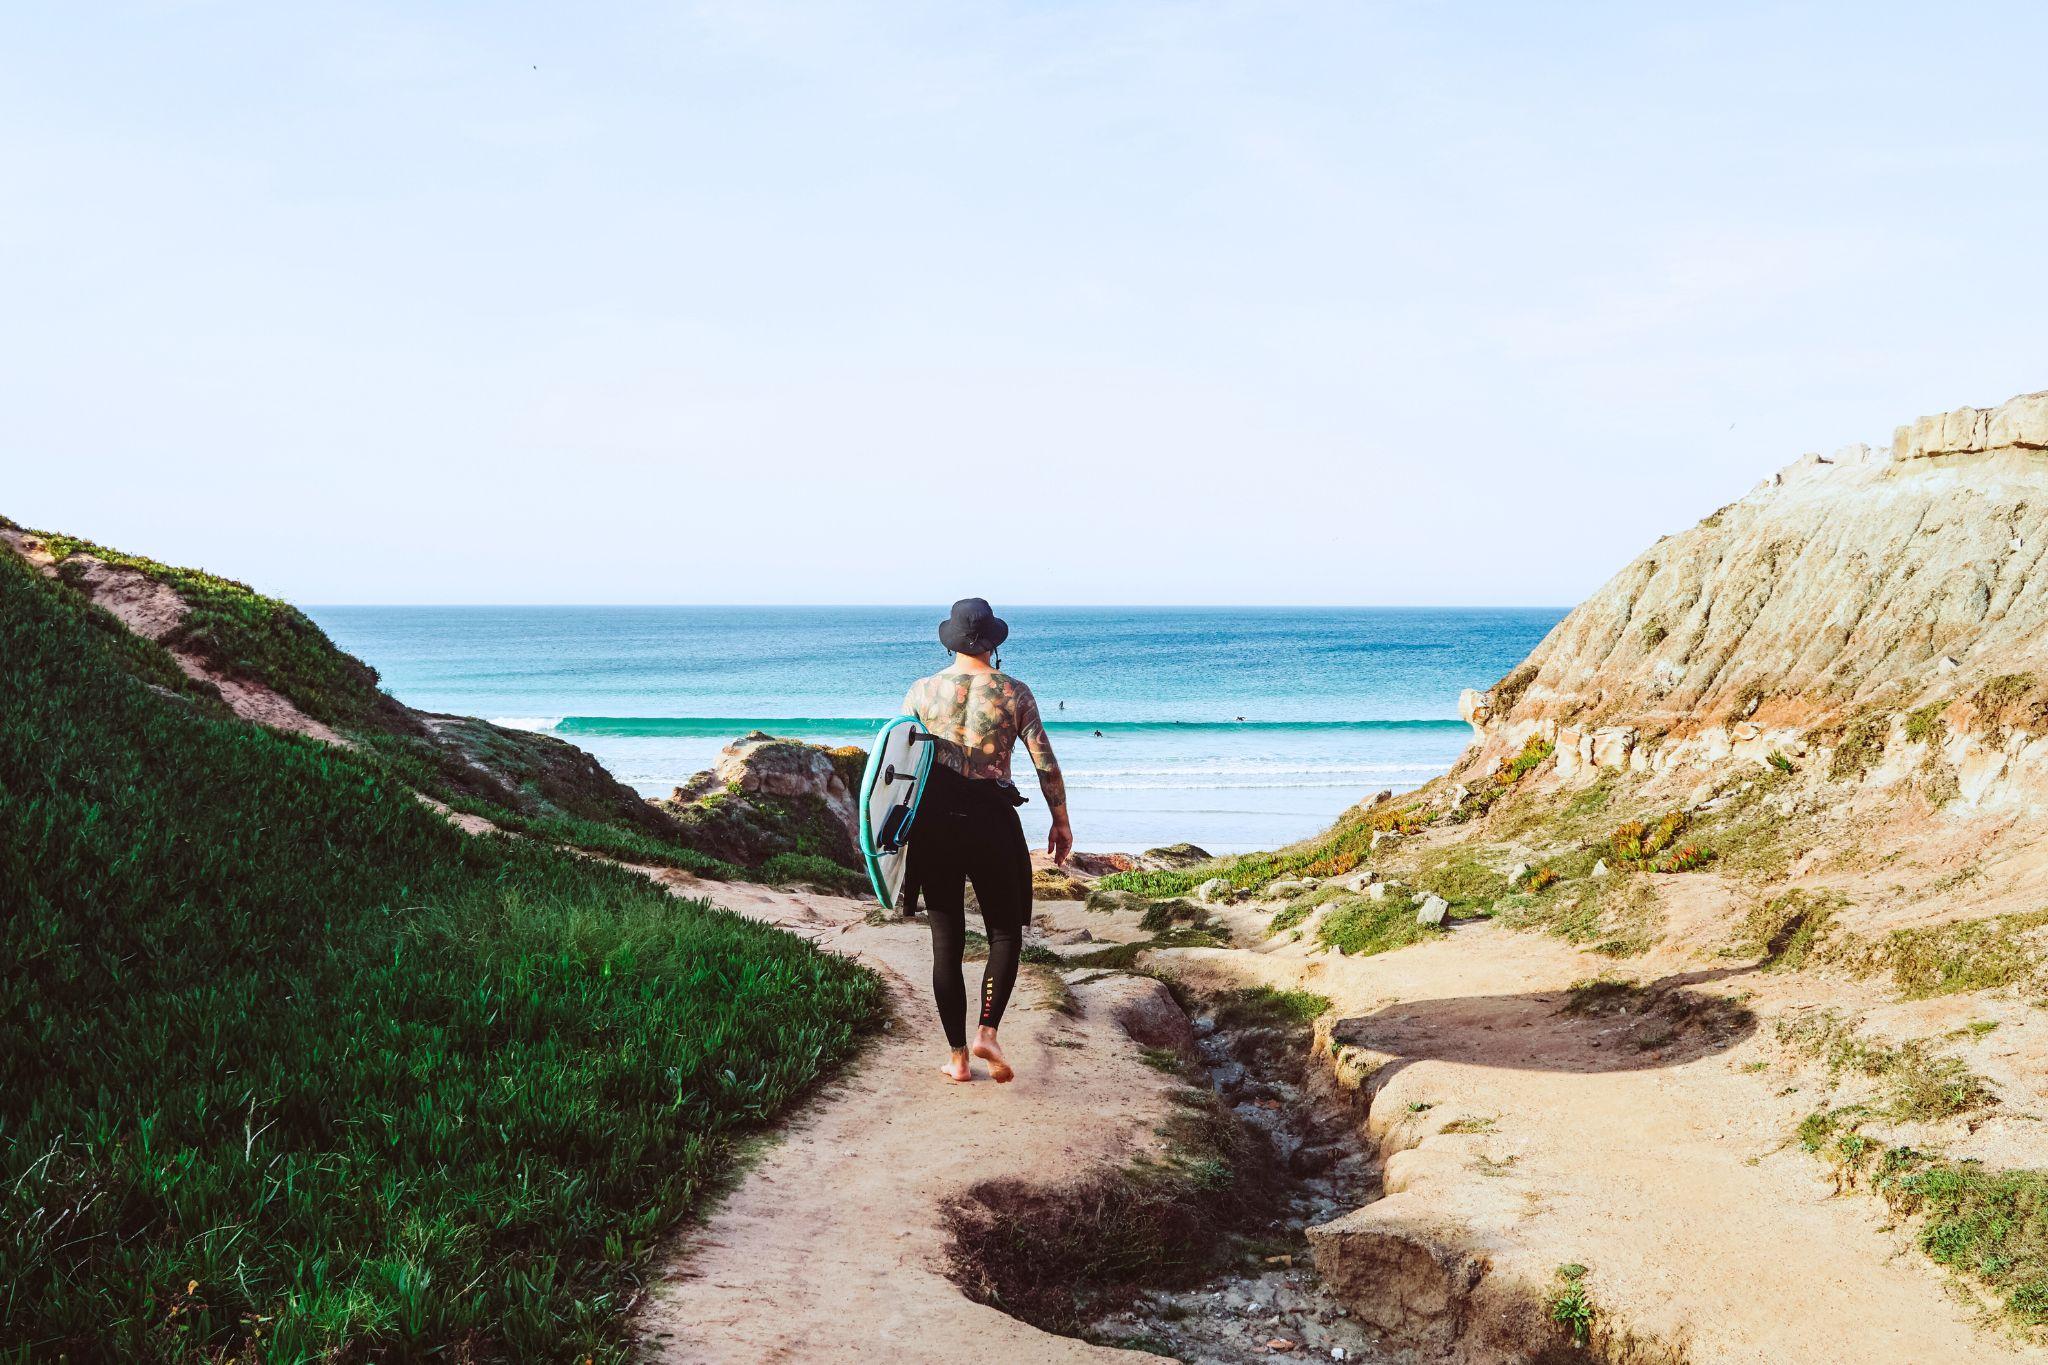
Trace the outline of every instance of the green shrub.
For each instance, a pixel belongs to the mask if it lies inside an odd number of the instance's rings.
[[[1538,767],[1554,753],[1554,743],[1532,734],[1514,758],[1505,765],[1501,775],[1506,782],[1516,782]]]
[[[1565,1331],[1575,1345],[1586,1345],[1596,1313],[1584,1282],[1588,1271],[1584,1265],[1566,1264],[1558,1267],[1556,1273],[1557,1282],[1549,1304],[1550,1318]]]
[[[1659,873],[1682,873],[1702,870],[1712,861],[1714,854],[1709,850],[1695,844],[1687,844],[1671,852],[1654,866]]]

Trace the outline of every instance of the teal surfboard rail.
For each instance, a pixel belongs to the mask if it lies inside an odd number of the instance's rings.
[[[903,714],[885,721],[878,731],[864,770],[859,796],[859,830],[861,851],[872,889],[884,908],[894,908],[881,863],[884,856],[907,856],[900,848],[885,850],[877,847],[877,831],[873,828],[872,801],[875,786],[886,766],[884,754],[894,731],[901,726],[917,727],[920,723],[915,715]],[[910,800],[910,809],[901,832],[906,837],[915,821],[936,747],[928,742],[917,756]]]

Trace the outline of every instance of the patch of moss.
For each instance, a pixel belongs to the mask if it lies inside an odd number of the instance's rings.
[[[1945,700],[1939,700],[1911,711],[1906,715],[1904,726],[1904,736],[1907,742],[1940,744],[1946,736],[1947,725],[1942,715],[1949,703]]]
[[[1274,914],[1267,927],[1267,936],[1271,937],[1295,928],[1302,923],[1314,912],[1316,904],[1304,898],[1289,904]]]
[[[1169,930],[1178,925],[1206,928],[1210,923],[1208,913],[1200,906],[1184,899],[1173,898],[1154,902],[1145,909],[1139,921],[1139,927],[1147,932],[1156,933]]]
[[[2048,692],[2034,673],[2024,672],[1997,676],[1983,683],[1971,697],[1982,721],[2001,744],[2014,727],[2038,733],[2048,721]]]
[[[1997,1097],[1986,1081],[1957,1058],[1939,1051],[1925,1040],[1909,1040],[1895,1045],[1861,1035],[1856,1024],[1831,1009],[1779,1021],[1776,1036],[1794,1051],[1821,1061],[1832,1077],[1851,1072],[1881,1083],[1875,1102],[1855,1107],[1859,1114],[1900,1122],[1933,1123],[1977,1112],[1997,1104]]]
[[[1837,781],[1859,778],[1869,771],[1882,758],[1889,735],[1890,717],[1877,713],[1864,713],[1847,720],[1836,738],[1828,776]]]
[[[1373,955],[1405,947],[1442,935],[1441,928],[1416,922],[1416,902],[1406,891],[1394,890],[1378,901],[1362,898],[1344,903],[1330,910],[1317,928],[1317,940],[1345,955]]]
[[[1249,1026],[1304,1027],[1331,1008],[1330,997],[1304,990],[1283,990],[1261,985],[1233,990],[1205,999],[1220,1028],[1237,1029]]]
[[[1819,893],[1796,888],[1754,907],[1746,914],[1736,945],[1740,951],[1761,954],[1765,970],[1795,970],[1806,965],[1818,944],[1830,932],[1834,915],[1847,901],[1838,892]]]
[[[2037,976],[2048,961],[2048,937],[2037,932],[2048,926],[2048,909],[1922,928],[1895,930],[1884,939],[1884,952],[1900,990],[1911,999],[2010,986]]]

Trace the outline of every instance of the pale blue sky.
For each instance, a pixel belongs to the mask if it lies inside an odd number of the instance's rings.
[[[302,601],[938,602],[966,593],[1032,602],[1563,603],[1803,450],[1874,440],[1916,413],[2048,387],[2048,105],[2039,94],[2048,5],[1026,4],[10,4],[0,24],[0,513],[239,576]]]

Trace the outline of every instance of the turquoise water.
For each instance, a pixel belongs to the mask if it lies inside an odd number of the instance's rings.
[[[1405,791],[1445,769],[1471,733],[1455,716],[1459,689],[1489,686],[1523,657],[1564,613],[1558,609],[1035,608],[1005,609],[1013,628],[1001,662],[1037,693],[1069,783],[1077,840],[1084,849],[1135,849],[1186,838],[1218,853],[1276,846],[1315,832],[1360,797],[1383,788]],[[909,681],[947,662],[934,634],[944,608],[570,607],[328,607],[310,612],[340,645],[378,668],[388,689],[410,705],[555,733],[595,754],[613,773],[647,795],[663,794],[709,764],[723,744],[752,727],[819,742],[864,744],[880,719],[895,713]],[[1045,821],[1020,753],[1018,778],[1035,800],[1023,812],[1035,833]]]

